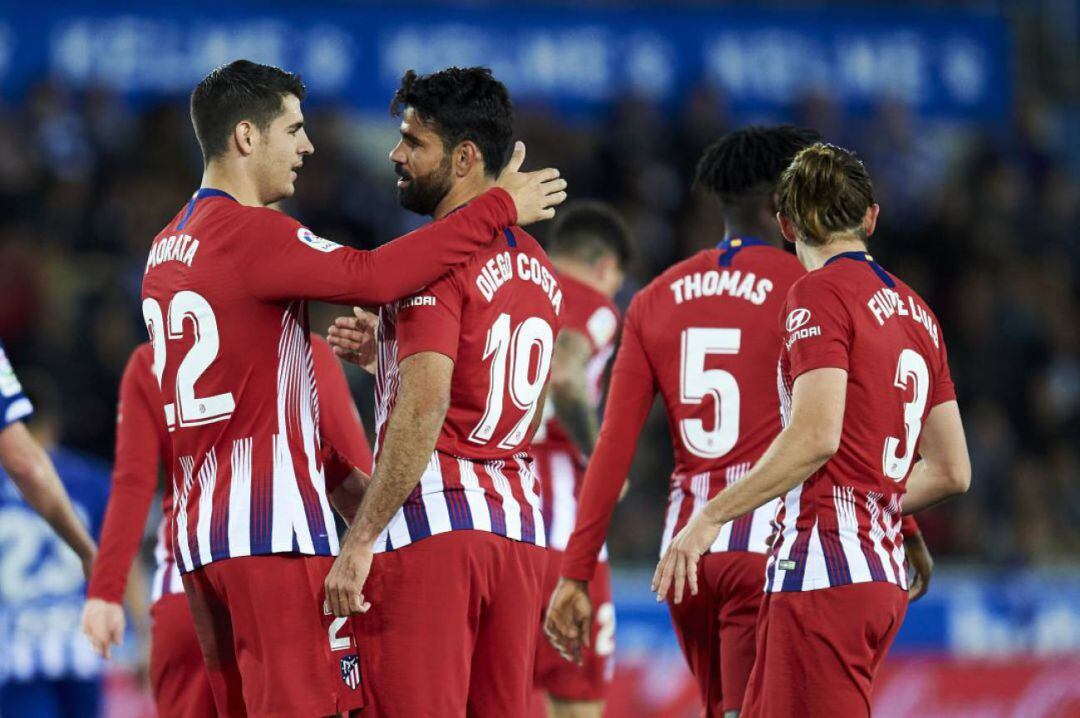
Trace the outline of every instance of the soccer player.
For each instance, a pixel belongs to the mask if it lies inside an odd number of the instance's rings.
[[[24,421],[33,414],[33,406],[24,391],[0,342],[0,465],[12,480],[25,502],[48,523],[80,559],[84,577],[89,578],[96,548],[85,527],[74,512],[69,498],[48,454],[27,430]]]
[[[157,488],[159,467],[170,467],[170,443],[160,392],[153,371],[153,349],[149,343],[138,346],[127,363],[121,383],[114,471],[108,507],[83,613],[82,629],[100,655],[109,659],[111,646],[121,644],[126,630],[123,602],[130,565],[137,552],[153,494]],[[171,523],[173,496],[168,490],[162,498],[162,514],[154,553],[157,565],[152,581],[150,677],[157,713],[162,718],[199,718],[216,715],[211,688],[175,559]],[[320,430],[327,439],[327,447],[339,447],[349,463],[368,473],[371,469],[371,451],[338,362],[323,339],[313,334],[311,340],[316,384],[321,398]]]
[[[79,632],[79,613],[87,584],[80,559],[18,493],[15,486],[0,469],[0,715],[42,718],[63,718],[74,715],[90,718],[102,714],[102,663]],[[98,534],[108,495],[108,467],[103,462],[60,445],[60,424],[51,387],[45,382],[36,398],[34,416],[26,423],[35,441],[41,446],[58,473],[75,514],[87,527],[92,538]]]
[[[564,292],[565,315],[563,328],[557,336],[552,361],[550,395],[544,411],[544,419],[533,441],[532,450],[541,487],[542,508],[548,550],[548,567],[542,595],[548,597],[557,583],[562,554],[574,525],[579,488],[588,458],[593,452],[604,371],[614,349],[620,314],[612,299],[622,283],[630,255],[630,238],[623,220],[609,207],[596,201],[568,204],[557,220],[547,249]],[[605,549],[601,549],[596,575],[589,585],[589,595],[598,612],[587,649],[582,652],[581,665],[565,661],[543,637],[538,637],[533,686],[547,694],[549,715],[555,718],[601,716],[605,694],[613,674],[615,616]]]
[[[565,314],[563,287],[545,253],[531,236],[516,227],[503,231],[498,242],[416,294],[380,309],[377,393],[378,436],[375,473],[325,585],[332,612],[341,617],[368,610],[360,621],[361,660],[370,694],[367,710],[374,716],[525,716],[532,688],[532,669],[546,560],[544,528],[528,446],[539,420],[555,342]],[[510,155],[512,112],[507,89],[485,68],[452,68],[429,75],[405,74],[391,106],[402,118],[401,139],[390,155],[398,174],[401,205],[438,220],[487,190]]]
[[[971,468],[939,321],[916,292],[875,262],[865,249],[879,217],[870,178],[863,164],[848,150],[818,143],[801,151],[782,176],[778,191],[780,229],[809,273],[790,287],[779,324],[783,337],[778,383],[785,427],[745,478],[709,501],[669,545],[655,572],[653,587],[662,596],[673,587],[676,599],[701,591],[700,558],[720,533],[762,505],[782,497],[777,513],[779,536],[770,549],[762,611],[757,631],[757,656],[744,703],[744,716],[869,716],[872,681],[902,622],[908,599],[900,517],[967,490]]]
[[[635,296],[628,310],[611,381],[600,438],[581,491],[577,523],[563,559],[560,580],[549,604],[547,628],[557,646],[575,657],[580,654],[587,630],[599,615],[584,586],[597,575],[597,554],[634,455],[637,439],[657,391],[662,395],[669,417],[675,456],[662,550],[708,499],[740,480],[780,430],[775,368],[781,340],[774,324],[787,288],[804,272],[795,257],[781,250],[783,242],[775,223],[774,184],[797,151],[819,138],[812,130],[781,126],[747,128],[724,136],[703,154],[696,173],[695,185],[720,199],[725,221],[725,236],[716,248],[704,250],[672,266]],[[770,532],[771,506],[766,506],[724,529],[702,562],[703,590],[690,601],[668,602],[683,653],[698,684],[707,717],[738,710],[753,662],[755,620],[762,593],[767,536]]]
[[[153,370],[160,386],[177,489],[174,502],[175,552],[219,713],[234,715],[328,716],[362,707],[357,651],[351,621],[324,613],[323,582],[339,546],[327,493],[319,423],[320,401],[315,387],[305,299],[374,306],[410,295],[489,244],[504,242],[503,229],[553,216],[566,184],[552,170],[520,174],[524,151],[520,145],[505,172],[467,206],[440,221],[371,252],[353,250],[319,237],[290,217],[266,206],[292,195],[298,170],[313,151],[299,106],[306,90],[298,77],[279,69],[240,60],[212,71],[191,94],[191,116],[204,158],[202,187],[157,236],[150,249],[143,282],[143,310],[154,354]],[[330,473],[352,469],[342,461],[333,461]]]

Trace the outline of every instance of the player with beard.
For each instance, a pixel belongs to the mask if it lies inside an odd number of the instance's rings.
[[[325,586],[331,609],[339,617],[367,611],[359,622],[362,665],[368,690],[366,711],[375,716],[525,716],[532,688],[532,669],[546,560],[544,527],[528,445],[540,417],[554,343],[564,315],[562,287],[548,258],[533,237],[515,227],[499,232],[492,246],[409,298],[381,307],[378,326],[376,470]],[[506,88],[485,68],[451,68],[427,76],[406,72],[391,107],[401,118],[401,140],[390,155],[398,171],[401,204],[408,209],[443,221],[489,188],[510,154],[513,113]],[[347,332],[331,332],[331,342],[362,365],[371,358],[353,355],[359,320],[339,320]]]
[[[298,76],[270,66],[240,60],[212,71],[191,93],[191,118],[205,159],[202,186],[158,234],[150,248],[143,281],[142,302],[171,443],[175,552],[219,713],[319,717],[357,709],[362,705],[361,674],[352,624],[325,612],[323,582],[339,548],[327,487],[352,469],[345,460],[326,461],[310,341],[306,300],[377,305],[408,296],[499,239],[504,228],[553,216],[565,185],[554,170],[520,174],[523,147],[502,174],[461,211],[370,252],[354,250],[325,239],[269,205],[293,195],[299,169],[314,150],[305,128],[301,104],[306,89]]]

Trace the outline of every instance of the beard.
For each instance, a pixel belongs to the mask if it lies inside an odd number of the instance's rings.
[[[426,216],[433,215],[439,204],[449,191],[451,187],[451,164],[450,159],[447,155],[437,168],[424,177],[418,177],[407,174],[400,166],[395,166],[395,171],[398,176],[407,180],[409,184],[398,189],[399,204],[405,209]]]

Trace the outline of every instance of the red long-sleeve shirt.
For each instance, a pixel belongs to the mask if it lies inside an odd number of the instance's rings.
[[[153,349],[149,343],[136,347],[125,369],[121,383],[112,488],[101,535],[99,549],[88,590],[88,596],[118,603],[122,600],[131,563],[138,549],[152,499],[158,484],[159,467],[172,465],[169,459],[170,444],[161,397],[153,371]],[[329,484],[339,481],[350,464],[370,473],[372,466],[372,453],[341,367],[324,339],[311,334],[315,376],[320,400],[320,429]],[[170,529],[173,499],[172,485],[169,480],[162,501],[163,517],[156,554],[158,565],[153,588],[153,597],[184,590],[174,574],[173,533]]]

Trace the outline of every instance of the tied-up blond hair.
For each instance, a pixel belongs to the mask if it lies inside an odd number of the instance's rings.
[[[796,226],[802,240],[813,247],[828,243],[834,235],[854,235],[865,241],[866,235],[862,222],[867,211],[874,203],[872,182],[864,165],[853,152],[832,144],[816,143],[799,152],[782,174],[778,187],[778,210]]]

